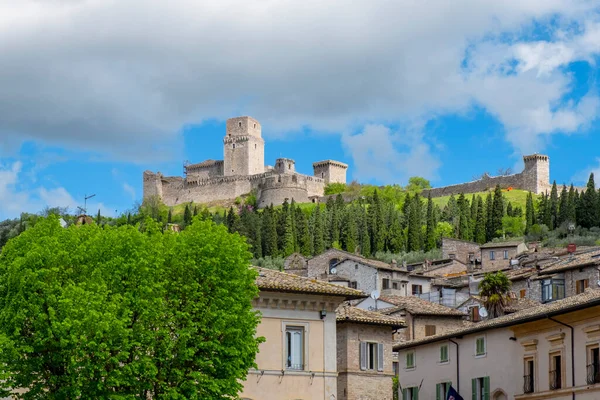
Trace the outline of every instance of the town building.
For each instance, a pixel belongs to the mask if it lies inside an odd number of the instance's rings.
[[[392,400],[393,396],[392,379],[394,375],[393,362],[393,336],[395,332],[405,327],[403,320],[378,313],[354,307],[347,303],[343,303],[337,310],[337,356],[338,378],[338,400]]]
[[[256,334],[265,338],[264,342],[260,344],[256,360],[257,368],[249,370],[241,396],[242,399],[260,400],[269,399],[277,400],[292,399],[335,399],[338,394],[336,311],[343,301],[365,298],[364,294],[358,290],[263,268],[257,268],[259,274],[256,281],[259,289],[259,296],[253,300],[253,307],[262,314],[262,318]]]
[[[399,380],[403,399],[442,399],[451,384],[463,398],[476,400],[533,399],[566,399],[590,400],[600,398],[600,290],[588,289],[583,293],[550,303],[527,308],[502,317],[466,325],[462,328],[424,338],[398,343],[394,346],[400,363]]]
[[[526,244],[522,241],[509,241],[505,242],[490,242],[480,246],[481,254],[481,269],[487,272],[508,269],[514,265],[518,264],[517,257],[528,250]]]

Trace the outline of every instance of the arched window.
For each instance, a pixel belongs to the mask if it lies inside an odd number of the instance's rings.
[[[238,125],[241,129],[242,125],[242,122],[238,122]]]
[[[232,147],[233,147],[234,150],[236,145],[235,144],[235,142]]]

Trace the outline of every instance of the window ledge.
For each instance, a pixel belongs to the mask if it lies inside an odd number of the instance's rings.
[[[474,358],[485,358],[487,355],[487,353],[482,353],[484,354],[475,355]]]
[[[445,361],[438,361],[437,364],[440,365],[447,365],[449,364],[449,360]]]

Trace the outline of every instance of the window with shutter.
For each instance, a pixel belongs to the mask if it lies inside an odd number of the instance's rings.
[[[406,367],[407,369],[414,368],[415,366],[415,352],[413,351],[411,351],[406,353]]]
[[[477,356],[481,356],[486,354],[485,337],[478,337],[477,339],[476,337],[475,355]]]
[[[443,345],[441,346],[440,347],[440,362],[448,362],[448,345]]]
[[[480,377],[478,378],[472,379],[472,400],[490,400],[490,381],[489,377]]]
[[[434,325],[426,325],[425,328],[425,336],[432,336],[436,334],[436,326]]]
[[[384,369],[384,348],[382,343],[378,343],[377,346],[377,370],[379,371],[383,371]]]
[[[418,387],[411,387],[403,389],[403,400],[418,400]]]
[[[360,369],[362,370],[366,370],[367,368],[367,343],[365,342],[360,342]]]

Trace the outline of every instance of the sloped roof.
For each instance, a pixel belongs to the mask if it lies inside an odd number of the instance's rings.
[[[399,318],[389,316],[376,312],[362,309],[354,307],[347,303],[343,303],[336,311],[336,319],[338,323],[343,322],[350,322],[375,325],[387,325],[396,328],[401,328],[405,327],[404,320]]]
[[[540,304],[534,307],[529,307],[511,314],[477,323],[458,329],[420,339],[399,343],[394,346],[395,351],[429,343],[450,339],[459,336],[476,333],[492,329],[506,327],[548,318],[565,313],[600,305],[600,289],[587,289],[584,293],[545,304]]]
[[[338,264],[344,261],[349,260],[359,262],[374,268],[394,271],[403,272],[408,272],[400,267],[394,267],[390,264],[379,260],[370,259],[345,251],[337,249],[328,249],[323,253],[313,258],[313,259],[326,253],[340,253],[342,257]]]
[[[542,275],[564,271],[590,265],[596,265],[600,264],[600,249],[594,249],[584,253],[562,258],[563,259],[558,260],[547,267],[542,269],[539,273]]]
[[[493,248],[512,247],[516,247],[522,244],[526,244],[522,241],[508,241],[504,242],[490,242],[480,246],[480,248],[484,249],[485,248]]]
[[[255,267],[259,274],[256,280],[256,284],[261,291],[283,292],[290,293],[319,294],[345,297],[347,299],[355,299],[369,297],[361,291],[343,286],[332,284],[314,279],[286,273],[259,267]]]
[[[397,296],[392,295],[388,296],[381,296],[380,300],[397,306],[392,308],[394,310],[387,311],[385,308],[382,312],[388,311],[386,313],[394,312],[404,310],[413,315],[453,316],[460,317],[465,316],[464,312],[435,303],[424,300],[416,296]]]

